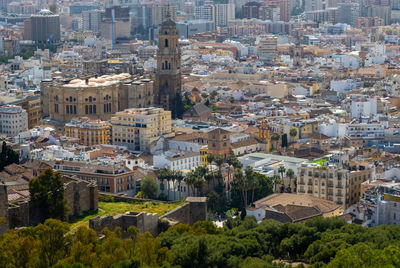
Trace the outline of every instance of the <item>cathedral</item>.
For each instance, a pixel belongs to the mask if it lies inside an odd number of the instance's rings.
[[[162,23],[159,33],[159,39],[157,57],[157,66],[155,84],[155,96],[154,103],[159,106],[171,111],[172,118],[181,118],[183,111],[183,105],[181,99],[181,53],[178,40],[178,31],[175,22],[171,20],[170,16]]]

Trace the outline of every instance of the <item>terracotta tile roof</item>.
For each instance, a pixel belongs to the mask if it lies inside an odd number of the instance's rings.
[[[178,135],[173,138],[173,140],[178,141],[192,141],[200,138],[207,139],[208,139],[208,134],[206,133],[200,132],[196,132],[194,133],[188,134]]]
[[[252,145],[260,143],[254,138],[252,137],[249,139],[233,143],[231,143],[231,147],[234,149],[237,149],[238,148]]]

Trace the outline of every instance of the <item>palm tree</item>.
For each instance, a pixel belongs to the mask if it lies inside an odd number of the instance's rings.
[[[275,134],[274,132],[271,136],[271,140],[274,141],[275,146],[274,146],[276,150],[277,148],[277,142],[278,142],[280,138],[280,134],[275,132]]]
[[[229,196],[230,185],[231,165],[232,167],[235,162],[235,161],[239,161],[234,157],[235,156],[229,155],[226,161],[228,165],[228,183],[227,188],[228,194]]]
[[[172,179],[173,175],[171,170],[167,169],[166,172],[166,178],[165,178],[167,181],[167,200],[169,200],[170,192],[170,182]]]
[[[209,171],[213,176],[213,188],[215,188],[215,178],[214,173],[212,169],[212,166],[211,165],[214,160],[214,155],[211,153],[207,153],[207,161],[209,165]]]
[[[274,191],[275,193],[276,191],[276,185],[280,183],[282,181],[279,175],[274,175],[272,178],[273,185]]]
[[[178,187],[179,195],[178,197],[180,200],[181,196],[181,191],[180,187],[181,183],[184,178],[184,177],[181,171],[176,171],[175,175],[176,177],[177,182],[178,180]]]
[[[176,191],[175,184],[177,171],[171,171],[171,179],[173,188],[174,196],[174,202],[176,199]]]
[[[288,169],[286,172],[286,176],[289,177],[289,186],[291,190],[291,181],[294,175],[294,171],[292,169]]]
[[[202,194],[202,188],[203,182],[203,178],[199,177],[201,176],[196,176],[194,182],[194,189],[195,187],[198,191],[200,197]]]
[[[298,133],[297,129],[294,127],[292,128],[291,128],[289,133],[292,138],[296,137]]]
[[[184,181],[187,185],[188,187],[188,194],[190,197],[190,187],[193,187],[194,185],[194,177],[195,179],[193,172],[188,172],[186,175],[185,179],[184,177]],[[191,189],[193,189],[192,192],[193,196],[195,195],[194,192],[194,188]]]
[[[282,174],[281,175],[282,180],[283,178],[286,170],[285,167],[282,165],[281,165],[278,170],[278,173]]]
[[[221,173],[222,175],[221,170],[222,166],[224,162],[224,160],[222,156],[218,154],[217,156],[216,154],[215,161],[218,167],[220,175]]]
[[[164,181],[165,179],[166,181],[166,171],[165,169],[161,169],[161,171],[160,169],[157,175],[158,180],[161,181],[162,189],[163,194],[165,190]]]
[[[207,153],[206,159],[207,157],[207,163],[208,163],[210,167],[209,168],[211,171],[211,165],[214,160],[214,155],[211,153]]]

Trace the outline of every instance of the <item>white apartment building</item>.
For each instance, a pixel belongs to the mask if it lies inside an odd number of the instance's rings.
[[[277,37],[273,35],[267,35],[260,37],[259,42],[257,48],[257,57],[258,55],[260,62],[261,60],[264,64],[268,65],[272,64],[277,53]]]
[[[384,138],[385,134],[385,127],[380,123],[369,123],[371,124],[363,123],[360,123],[356,124],[348,124],[346,128],[346,133],[350,138],[354,138],[371,139]]]
[[[224,27],[228,25],[228,22],[234,20],[235,18],[235,4],[231,3],[227,4],[216,4],[215,7],[215,25],[220,27]]]
[[[200,152],[190,152],[172,151],[172,150],[160,155],[153,155],[153,164],[155,168],[161,168],[159,169],[167,168],[171,170],[190,170],[195,168],[200,165]]]
[[[129,150],[142,151],[148,151],[150,144],[158,140],[160,136],[168,136],[171,132],[171,111],[167,111],[162,108],[157,108],[151,107],[149,108],[132,108],[116,113],[115,117],[111,117],[112,133],[112,143],[115,145],[126,146]]]
[[[360,98],[353,100],[351,104],[351,112],[352,118],[370,118],[376,115],[377,113],[377,99],[375,98]]]
[[[28,130],[28,116],[26,111],[19,106],[11,105],[5,106],[0,106],[0,134],[4,134],[9,137],[13,137],[18,135],[20,133]]]
[[[215,21],[215,6],[211,4],[206,4],[202,6],[196,6],[195,9],[195,18],[196,20],[200,20]]]

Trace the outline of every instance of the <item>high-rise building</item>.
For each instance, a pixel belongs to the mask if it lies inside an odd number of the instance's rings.
[[[89,30],[95,32],[99,32],[100,27],[102,19],[103,14],[104,16],[104,11],[100,10],[90,10],[88,11],[83,11],[82,14],[82,21],[83,19],[82,26],[82,30],[84,31]]]
[[[261,4],[258,2],[248,2],[242,6],[242,13],[243,18],[251,19],[252,18],[260,18],[259,9],[260,11]]]
[[[323,9],[323,1],[319,0],[305,0],[305,11],[308,12],[312,11],[321,10]]]
[[[158,4],[154,4],[152,7],[152,25],[155,26],[160,25],[168,19],[168,15],[172,20],[172,21],[176,21],[177,9],[178,8],[174,5]]]
[[[275,5],[269,5],[267,6],[261,6],[259,12],[259,18],[263,20],[270,20],[274,22],[282,20],[280,18],[280,7]]]
[[[170,110],[172,114],[172,118],[176,118],[181,116],[181,79],[181,52],[178,40],[178,31],[175,23],[170,17],[162,23],[159,32],[159,37],[157,57],[156,81],[155,86],[155,96],[154,103],[162,107],[167,110]]]
[[[335,15],[336,19],[337,22],[341,23],[345,23],[350,25],[353,26],[355,25],[355,21],[360,15],[360,5],[357,3],[339,3],[338,5],[337,14]]]
[[[262,2],[266,5],[270,5],[279,6],[280,10],[280,20],[283,21],[287,22],[290,21],[291,15],[291,0],[265,0]]]
[[[111,117],[112,133],[112,144],[116,145],[125,146],[130,150],[143,151],[148,151],[151,143],[157,140],[162,135],[167,135],[172,133],[171,124],[171,112],[160,108],[149,107],[151,108],[132,108],[116,113],[115,117]]]
[[[260,37],[260,39],[257,48],[257,54],[259,58],[259,60],[263,62],[264,64],[269,65],[273,64],[273,62],[277,53],[277,37],[273,35],[267,35]]]
[[[371,16],[374,17],[378,17],[384,19],[384,21],[385,25],[389,25],[391,22],[391,6],[387,5],[373,5],[371,9]]]
[[[228,4],[216,4],[215,7],[215,25],[221,27],[223,27],[228,26],[228,22],[234,20],[235,18],[235,4],[230,3]]]
[[[201,20],[214,21],[215,23],[215,6],[212,4],[206,4],[202,6],[196,6],[195,9],[195,19],[197,20]]]
[[[41,10],[38,14],[32,15],[29,24],[28,23],[25,25],[31,29],[24,29],[24,31],[30,31],[30,38],[38,44],[57,43],[60,41],[60,19],[59,15],[55,14],[48,10]]]

